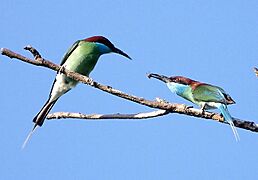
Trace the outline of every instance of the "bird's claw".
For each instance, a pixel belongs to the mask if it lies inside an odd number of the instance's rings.
[[[59,70],[58,73],[64,73],[66,66],[64,65],[62,65]]]
[[[201,114],[204,115],[205,111],[206,105],[203,105],[200,110],[201,110]]]
[[[184,105],[184,110],[187,111],[192,108],[194,107],[192,106]]]
[[[88,77],[88,80],[87,80],[89,84],[94,85],[94,80],[92,78]]]
[[[213,112],[211,113],[211,117],[215,116],[217,114]]]
[[[190,105],[189,107],[188,105],[184,107],[186,108],[184,109],[190,109],[194,107]]]

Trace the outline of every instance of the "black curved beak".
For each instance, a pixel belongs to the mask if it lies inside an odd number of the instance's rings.
[[[113,52],[121,55],[124,56],[129,59],[132,60],[132,58],[124,52],[121,50],[115,47],[114,46]]]
[[[171,82],[171,80],[167,77],[163,75],[156,74],[152,73],[151,73],[146,76],[149,78],[155,78],[164,82],[167,83]]]

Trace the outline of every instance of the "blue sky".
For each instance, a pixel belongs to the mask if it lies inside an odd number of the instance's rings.
[[[103,35],[110,39],[114,44],[132,57],[134,61],[129,61],[123,57],[113,54],[102,56],[91,76],[94,80],[132,94],[149,99],[160,97],[172,102],[191,104],[171,93],[164,84],[146,78],[146,73],[153,72],[169,75],[182,75],[223,87],[238,104],[229,107],[232,116],[257,122],[257,98],[258,80],[251,69],[257,65],[258,48],[258,1],[228,0],[195,0],[143,1],[53,1],[24,1],[2,0],[0,8],[1,22],[0,35],[0,47],[6,47],[29,57],[32,56],[22,48],[29,43],[38,49],[45,58],[59,64],[63,55],[74,41],[94,35]],[[32,119],[46,100],[56,72],[44,68],[32,66],[0,55],[1,97],[0,179],[92,179],[96,180],[111,179],[135,180],[201,179],[258,179],[258,135],[238,128],[241,141],[237,144],[229,126],[211,121],[175,114],[142,121],[131,120],[121,121],[114,120],[104,121],[58,120],[46,122],[34,135],[25,149],[21,151],[21,146],[32,126]],[[131,113],[152,111],[152,109],[132,103],[81,84],[61,98],[51,112],[66,111],[88,113]]]

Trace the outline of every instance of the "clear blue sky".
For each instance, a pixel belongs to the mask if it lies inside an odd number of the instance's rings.
[[[153,72],[169,75],[182,75],[223,87],[238,104],[229,107],[232,116],[258,122],[257,103],[258,78],[254,75],[252,68],[258,65],[258,0],[252,0],[208,0],[126,1],[40,1],[24,1],[2,0],[0,8],[1,21],[0,36],[0,47],[6,47],[27,56],[32,56],[23,50],[24,45],[30,44],[37,48],[45,58],[59,63],[63,55],[74,41],[94,35],[103,35],[109,38],[113,43],[131,56],[134,61],[129,61],[121,56],[111,54],[102,56],[91,76],[94,80],[132,94],[150,99],[160,97],[172,102],[191,104],[174,95],[161,83],[146,78],[146,73]],[[32,119],[44,103],[47,97],[56,72],[43,68],[30,65],[0,56],[1,93],[0,150],[0,179],[49,179],[140,180],[203,179],[232,179],[237,180],[258,178],[258,135],[249,131],[238,129],[241,141],[237,144],[229,126],[211,121],[175,114],[143,121],[119,121],[115,120],[103,121],[63,120],[49,121],[35,133],[25,149],[21,151],[21,146],[32,126]],[[51,112],[66,111],[88,113],[131,113],[152,111],[150,109],[124,100],[82,84],[61,98]]]

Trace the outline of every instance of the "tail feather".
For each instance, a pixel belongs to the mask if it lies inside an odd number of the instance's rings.
[[[36,116],[34,117],[33,121],[36,125],[41,126],[43,125],[45,119],[49,112],[52,108],[56,102],[58,100],[56,100],[52,102],[51,102],[48,100]]]
[[[22,149],[24,149],[27,143],[34,132],[38,126],[36,123],[33,128],[28,135],[25,140],[22,146]]]
[[[226,105],[222,104],[218,107],[222,114],[224,118],[229,124],[230,125],[236,140],[237,142],[238,140],[239,142],[240,138],[235,126],[234,125],[233,120],[228,110]]]
[[[51,102],[48,100],[37,115],[34,117],[33,121],[35,124],[33,128],[28,135],[24,142],[22,146],[22,149],[24,149],[27,143],[31,137],[34,132],[35,132],[36,128],[43,125],[45,119],[49,112],[52,108],[53,107],[57,100],[56,100],[52,102]]]

